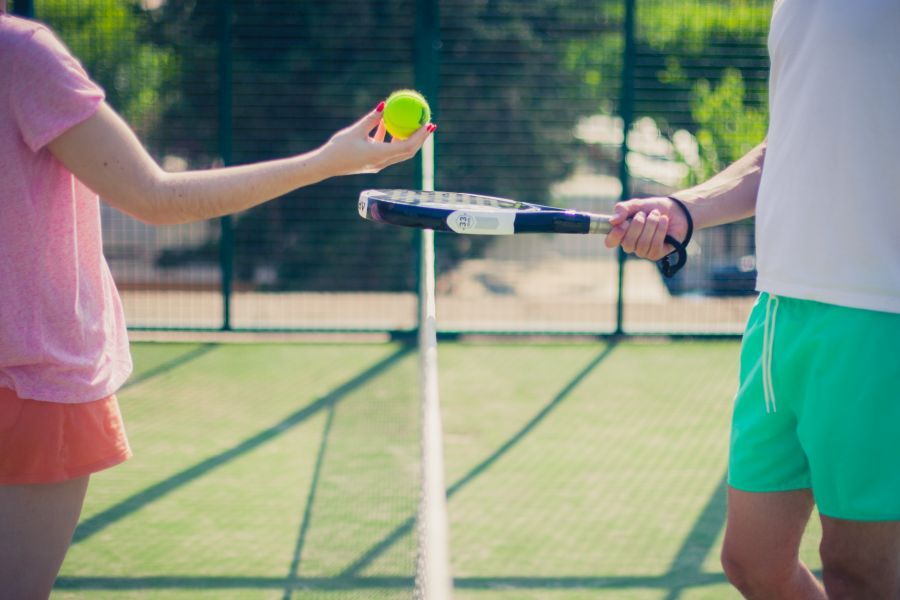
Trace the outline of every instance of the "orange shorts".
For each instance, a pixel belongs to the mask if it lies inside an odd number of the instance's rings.
[[[80,477],[114,466],[127,460],[131,454],[117,400],[115,394],[94,402],[67,404],[21,399],[11,390],[0,387],[0,485],[12,485],[59,482]]]

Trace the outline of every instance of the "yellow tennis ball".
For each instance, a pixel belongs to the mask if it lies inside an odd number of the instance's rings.
[[[386,130],[395,138],[406,139],[423,125],[429,122],[431,117],[430,107],[424,97],[414,90],[399,90],[394,92],[387,98],[383,113],[383,118]]]

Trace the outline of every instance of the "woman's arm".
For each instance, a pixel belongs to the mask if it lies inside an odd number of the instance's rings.
[[[694,187],[672,194],[688,207],[696,228],[710,227],[747,218],[754,214],[767,145],[766,140],[740,159],[712,178]],[[669,198],[647,198],[631,200],[617,204],[612,222],[615,226],[605,239],[606,247],[613,248],[620,245],[625,251],[652,260],[658,260],[673,250],[662,242],[667,234],[682,241],[687,232],[687,221],[682,211]]]
[[[207,219],[245,210],[299,188],[334,176],[376,171],[414,156],[435,126],[424,126],[407,140],[385,143],[380,106],[358,122],[334,135],[328,143],[313,151],[292,157],[247,165],[200,171],[167,173],[148,155],[132,129],[104,102],[92,117],[66,131],[48,145],[51,152],[79,179],[114,207],[143,221],[154,224],[173,224]],[[368,134],[378,127],[373,138]]]

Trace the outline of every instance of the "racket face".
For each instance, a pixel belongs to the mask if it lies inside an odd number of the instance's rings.
[[[509,199],[475,194],[449,192],[392,189],[388,190],[368,190],[361,193],[359,201],[359,212],[362,217],[375,221],[465,234],[506,235],[515,233],[514,221],[518,214],[557,210]]]
[[[360,195],[358,211],[363,218],[383,223],[473,235],[506,235],[524,233],[565,233],[572,234],[605,233],[610,229],[609,216],[539,205],[503,198],[464,193],[409,190],[365,190]]]
[[[369,190],[363,193],[370,198],[386,202],[394,202],[407,205],[456,210],[484,210],[488,211],[501,210],[513,210],[518,211],[529,210],[533,211],[551,209],[547,207],[542,207],[510,199],[474,194],[450,192],[395,189],[387,190]]]
[[[510,200],[452,192],[435,192],[412,190],[370,190],[361,194],[359,209],[361,216],[376,221],[398,225],[425,228],[437,231],[451,231],[459,233],[513,234],[513,221],[521,203]]]

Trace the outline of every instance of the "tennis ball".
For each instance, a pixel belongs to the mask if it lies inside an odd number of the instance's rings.
[[[429,105],[423,96],[414,90],[399,90],[394,92],[387,98],[383,113],[383,118],[386,130],[393,137],[399,139],[406,139],[423,125],[430,121],[431,113]]]

